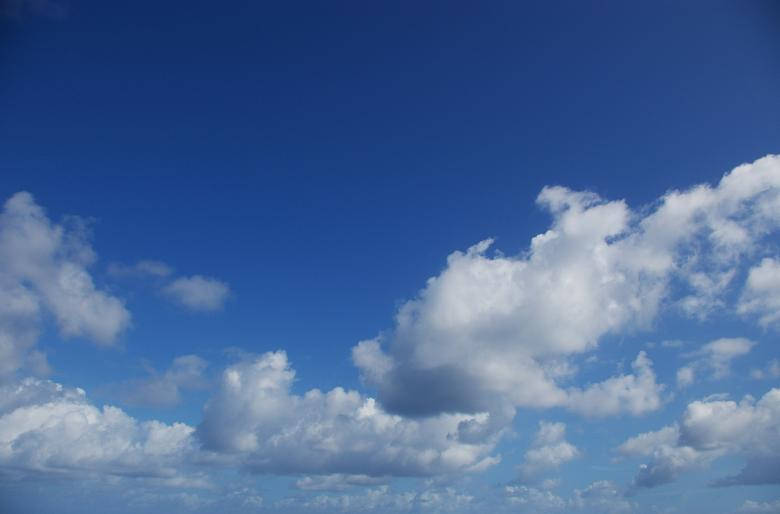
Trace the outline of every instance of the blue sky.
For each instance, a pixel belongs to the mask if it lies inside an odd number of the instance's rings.
[[[780,512],[780,353],[780,253],[780,148],[780,10],[774,2],[599,3],[563,2],[288,3],[136,2],[9,0],[0,5],[0,391],[0,511],[23,512],[229,512]]]

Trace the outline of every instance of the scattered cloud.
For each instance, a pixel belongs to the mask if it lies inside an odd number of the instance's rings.
[[[107,274],[118,277],[143,277],[164,278],[170,276],[174,270],[168,265],[162,261],[150,260],[142,260],[132,265],[127,265],[119,263],[111,263],[107,269]]]
[[[230,293],[230,289],[226,283],[214,278],[192,275],[194,276],[177,278],[163,288],[163,293],[169,298],[188,309],[195,311],[213,311],[222,309]]]
[[[342,491],[356,486],[379,485],[383,485],[388,479],[384,477],[375,477],[362,474],[346,474],[338,473],[336,474],[313,476],[306,476],[300,479],[295,482],[295,487],[302,490],[321,491]]]
[[[524,481],[531,481],[537,479],[541,473],[556,469],[563,464],[580,456],[580,451],[565,439],[566,424],[559,422],[555,423],[540,421],[539,428],[531,447],[524,455],[524,461],[520,467],[520,474]]]
[[[777,500],[769,502],[764,502],[749,500],[745,500],[737,512],[756,513],[770,513],[775,514],[780,513],[780,500]]]
[[[650,461],[642,465],[634,481],[637,487],[653,487],[674,481],[680,473],[698,466],[705,466],[717,458],[727,455],[735,455],[745,459],[746,465],[738,475],[723,478],[712,484],[719,486],[743,484],[777,484],[780,476],[780,441],[777,437],[777,427],[780,423],[780,389],[772,389],[757,401],[748,395],[738,402],[715,397],[692,402],[687,407],[679,422],[655,432],[644,433],[628,440],[619,447],[619,452],[626,456],[641,456],[650,457]]]
[[[108,391],[115,393],[126,403],[132,405],[159,407],[170,407],[180,403],[182,391],[207,389],[208,383],[204,375],[208,362],[195,355],[183,355],[175,358],[169,368],[161,374],[150,368],[150,376],[143,379],[132,380],[108,387]]]
[[[63,337],[86,337],[99,344],[111,345],[122,331],[130,325],[130,314],[119,299],[97,288],[88,270],[97,258],[88,241],[88,231],[83,220],[73,217],[65,219],[61,224],[53,224],[28,192],[19,192],[7,200],[0,215],[0,377],[8,377],[20,368],[41,372],[48,370],[44,354],[34,350],[45,315],[51,315]]]
[[[697,370],[709,370],[712,379],[722,379],[730,374],[730,364],[733,359],[748,354],[756,343],[745,338],[722,338],[703,345],[699,350],[683,355],[689,358],[696,358],[691,363],[680,368],[677,373],[677,384],[680,389],[692,384],[695,380]]]
[[[776,359],[771,359],[767,364],[764,369],[760,369],[756,368],[752,369],[750,373],[751,378],[759,380],[764,379],[775,379],[780,378],[780,360]]]

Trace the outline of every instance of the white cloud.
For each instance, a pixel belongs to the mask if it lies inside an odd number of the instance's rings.
[[[565,463],[576,458],[580,455],[579,450],[565,439],[565,424],[560,422],[554,423],[540,421],[539,428],[531,447],[525,454],[524,461],[520,467],[520,473],[524,480],[531,480],[536,478],[543,472],[556,469]]]
[[[0,376],[7,376],[23,367],[46,371],[45,355],[33,350],[37,340],[43,315],[51,313],[63,337],[84,336],[100,344],[110,345],[130,323],[130,315],[120,300],[96,288],[87,268],[95,261],[95,255],[88,242],[87,231],[83,222],[77,218],[68,218],[61,224],[53,224],[28,192],[20,192],[11,197],[5,204],[0,217]]]
[[[594,482],[582,490],[576,489],[573,497],[569,504],[573,507],[599,513],[605,513],[612,514],[632,512],[636,507],[625,498],[623,493],[614,483],[604,480]]]
[[[297,511],[354,512],[417,512],[421,511],[444,512],[463,512],[469,509],[475,497],[465,494],[459,493],[453,488],[439,488],[416,491],[394,492],[387,486],[380,486],[355,494],[327,495],[318,495],[311,498],[288,498],[278,501],[273,505],[280,511],[288,512]]]
[[[776,484],[780,478],[780,440],[777,436],[777,428],[780,424],[780,389],[771,389],[758,402],[748,395],[740,403],[718,398],[696,401],[689,404],[678,424],[666,427],[659,431],[642,434],[625,442],[618,450],[624,455],[650,457],[650,462],[642,465],[635,481],[636,486],[652,487],[673,481],[681,473],[697,466],[703,466],[724,455],[735,455],[746,459],[746,465],[739,474],[721,479],[714,484],[722,486],[740,484]]]
[[[760,380],[761,379],[773,379],[780,378],[780,359],[771,359],[767,364],[764,369],[760,369],[756,368],[752,369],[750,373],[751,378]]]
[[[30,378],[20,382],[0,387],[0,466],[6,473],[26,475],[41,473],[56,476],[134,477],[152,479],[158,484],[191,485],[200,483],[184,476],[181,470],[189,455],[194,451],[193,428],[181,423],[167,424],[156,421],[139,422],[116,407],[104,406],[101,410],[89,403],[83,390],[66,388],[53,382]]]
[[[689,386],[693,384],[695,380],[695,369],[691,366],[684,366],[679,368],[676,374],[677,386],[682,389]]]
[[[652,369],[652,363],[644,351],[640,351],[637,357],[632,363],[633,374],[626,374],[610,378],[602,382],[590,385],[584,389],[571,388],[568,393],[568,408],[583,415],[593,417],[612,415],[625,412],[635,415],[641,415],[659,408],[663,404],[662,394],[665,386],[656,383],[656,377]]]
[[[205,389],[207,385],[204,373],[208,365],[207,361],[195,355],[185,355],[174,358],[171,368],[160,374],[151,369],[151,376],[145,379],[133,380],[107,388],[117,393],[124,402],[134,405],[164,407],[176,405],[181,401],[181,391]]]
[[[163,288],[164,294],[186,308],[196,311],[213,311],[221,309],[228,298],[230,290],[226,283],[214,278],[194,275],[190,277],[182,277],[175,280]]]
[[[680,368],[677,373],[677,381],[678,387],[683,388],[692,384],[695,380],[698,370],[709,370],[713,379],[722,379],[730,374],[730,366],[732,359],[748,354],[756,343],[745,338],[721,338],[706,344],[696,351],[684,355],[689,358],[696,358],[689,364]]]
[[[231,456],[238,465],[255,472],[331,474],[404,475],[422,475],[479,470],[498,461],[489,455],[499,436],[482,437],[480,442],[472,442],[468,435],[489,422],[489,414],[461,415],[442,415],[416,420],[386,413],[374,399],[338,387],[328,392],[313,389],[300,396],[290,392],[295,375],[283,351],[265,354],[252,360],[241,362],[226,369],[216,392],[205,407],[203,422],[197,431],[207,449]]]
[[[675,306],[700,319],[725,306],[726,293],[732,286],[734,271],[759,250],[764,239],[780,226],[780,157],[768,156],[727,173],[715,188],[707,185],[666,193],[653,209],[633,211],[622,201],[606,202],[593,193],[572,191],[562,187],[544,187],[537,200],[553,217],[551,229],[533,238],[527,251],[516,257],[487,253],[494,241],[487,239],[462,252],[452,252],[442,273],[429,279],[417,297],[403,304],[397,313],[395,328],[387,337],[361,342],[353,351],[353,358],[367,384],[377,388],[379,398],[388,411],[412,415],[503,410],[516,407],[576,406],[547,363],[595,349],[604,335],[647,329],[664,306]],[[635,382],[625,377],[604,385],[620,390],[623,385],[640,386],[608,413],[615,413],[626,407],[631,414],[643,413],[661,405],[642,366]]]
[[[765,327],[777,325],[780,320],[780,259],[764,258],[759,265],[751,268],[738,307],[738,312],[747,315],[754,315],[758,316],[760,324]]]
[[[295,487],[302,490],[325,491],[340,491],[348,489],[355,486],[380,485],[385,483],[386,479],[382,477],[374,477],[363,474],[348,474],[336,473],[336,474],[313,476],[306,476],[299,479],[295,482]]]

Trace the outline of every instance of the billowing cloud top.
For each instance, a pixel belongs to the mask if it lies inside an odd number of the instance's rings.
[[[604,335],[647,329],[663,308],[673,308],[699,318],[724,305],[723,293],[733,282],[736,270],[760,250],[760,242],[780,226],[780,157],[768,156],[725,175],[716,187],[701,185],[686,191],[668,191],[650,212],[630,210],[624,201],[606,201],[592,193],[572,191],[562,187],[544,187],[537,200],[554,217],[551,229],[533,238],[527,252],[519,256],[487,255],[493,241],[488,239],[448,257],[446,268],[437,276],[430,278],[418,297],[402,305],[397,314],[395,329],[390,336],[360,343],[353,351],[353,359],[368,384],[377,388],[380,400],[390,411],[409,415],[505,410],[516,406],[533,407],[572,405],[571,394],[559,386],[555,360],[594,349]],[[751,271],[739,311],[746,315],[758,314],[761,324],[771,324],[776,308],[771,287],[773,261],[765,261]],[[626,403],[628,410],[637,414],[658,407],[657,389],[646,372],[647,362],[643,356],[636,362],[640,377],[626,386],[639,388],[628,396],[645,401]]]

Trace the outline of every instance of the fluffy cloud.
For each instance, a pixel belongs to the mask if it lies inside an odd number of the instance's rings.
[[[363,342],[353,349],[353,358],[367,384],[374,386],[383,405],[391,412],[417,416],[448,412],[504,411],[516,407],[579,406],[561,386],[554,362],[596,348],[603,335],[646,329],[665,305],[701,319],[724,305],[725,292],[731,287],[737,269],[780,224],[780,157],[769,156],[737,168],[725,175],[716,187],[701,185],[686,191],[671,191],[661,198],[654,209],[633,211],[622,201],[606,201],[589,192],[575,192],[562,187],[543,188],[537,202],[553,216],[551,229],[533,238],[527,251],[516,257],[487,253],[494,241],[486,240],[449,256],[444,271],[429,280],[418,296],[399,307],[394,330],[385,337]],[[625,407],[630,413],[641,413],[661,405],[648,394],[648,402],[623,401],[608,410],[611,414]],[[604,386],[619,390],[628,379],[618,377]],[[650,377],[640,371],[637,380]]]
[[[87,232],[82,221],[76,218],[67,219],[61,224],[53,224],[28,192],[14,194],[6,203],[0,216],[0,377],[7,377],[23,366],[33,371],[45,371],[47,367],[43,354],[34,351],[43,315],[50,314],[64,337],[87,337],[100,344],[110,345],[129,324],[131,316],[120,300],[97,288],[87,269],[95,261],[95,255],[87,239]]]
[[[221,309],[228,298],[230,290],[227,284],[214,278],[195,275],[189,277],[182,277],[175,280],[163,288],[164,294],[181,305],[191,310],[198,311],[212,311]]]
[[[217,391],[205,406],[203,421],[197,431],[206,449],[232,456],[239,465],[256,472],[333,474],[402,475],[419,475],[480,470],[499,460],[489,454],[497,440],[497,436],[484,438],[479,442],[473,442],[469,436],[489,422],[489,414],[461,415],[444,414],[419,420],[412,420],[385,412],[374,399],[338,387],[328,392],[313,389],[300,396],[290,392],[295,374],[283,351],[269,353],[228,367],[224,372]]]
[[[732,455],[743,457],[746,461],[744,469],[737,475],[720,479],[714,485],[723,486],[741,484],[777,484],[780,476],[780,440],[777,436],[777,428],[780,424],[780,389],[771,389],[758,402],[748,395],[741,402],[719,399],[706,399],[690,403],[678,423],[655,432],[641,434],[625,442],[618,450],[624,455],[650,457],[650,461],[642,465],[635,479],[635,486],[652,487],[673,481],[682,472],[698,466],[704,466],[721,456]]]
[[[686,354],[686,357],[696,357],[691,363],[679,369],[677,373],[677,379],[678,387],[685,387],[695,382],[696,370],[709,370],[713,379],[720,379],[729,375],[731,361],[736,358],[748,354],[756,343],[744,338],[720,338],[704,345],[697,351]]]
[[[738,310],[742,314],[758,316],[761,326],[776,326],[780,320],[780,259],[764,258],[759,265],[751,268],[739,303]]]
[[[204,389],[207,385],[204,373],[208,365],[207,361],[195,355],[184,355],[174,359],[170,368],[163,373],[158,373],[151,369],[151,376],[144,379],[128,381],[107,389],[117,393],[127,403],[134,405],[164,407],[176,405],[181,401],[181,391]]]
[[[193,428],[179,422],[170,425],[155,421],[139,422],[116,407],[106,406],[100,409],[89,403],[83,390],[67,388],[49,381],[28,378],[20,382],[0,387],[0,468],[7,474],[46,474],[56,476],[108,476],[149,478],[160,484],[197,484],[199,480],[186,477],[180,472],[188,456],[194,451]]]
[[[567,406],[572,410],[584,415],[593,417],[611,415],[625,412],[635,415],[640,415],[657,409],[662,405],[663,401],[661,396],[665,386],[656,383],[656,377],[652,369],[652,362],[642,350],[632,363],[633,374],[625,374],[610,378],[600,383],[592,384],[584,389],[571,388],[568,392]]]
[[[565,440],[565,423],[554,423],[540,421],[539,428],[531,447],[525,454],[523,463],[520,467],[521,476],[526,480],[532,480],[542,473],[557,468],[561,465],[579,456],[580,452],[575,446]]]

